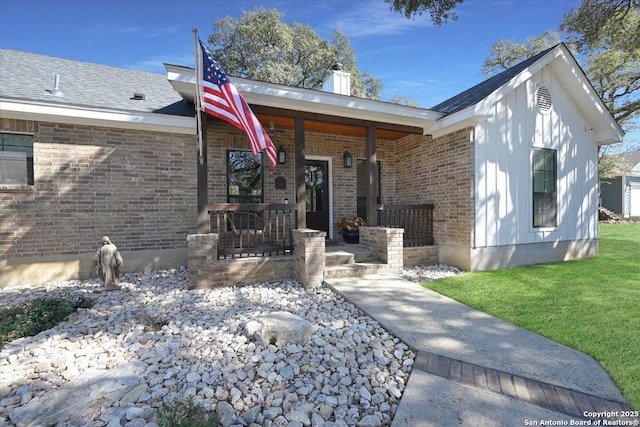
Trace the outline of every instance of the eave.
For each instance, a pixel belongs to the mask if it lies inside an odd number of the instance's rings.
[[[248,103],[252,105],[331,117],[338,117],[362,121],[364,123],[375,123],[404,126],[422,129],[421,134],[426,134],[444,114],[424,109],[330,93],[317,90],[305,89],[233,77],[233,83],[243,95]],[[195,70],[188,67],[166,64],[167,78],[174,88],[185,99],[193,103],[196,90]]]
[[[60,104],[53,104],[13,99],[1,98],[0,103],[0,117],[11,119],[55,122],[59,123],[127,129],[181,134],[196,135],[196,125],[195,118],[168,115],[164,114],[90,108]]]

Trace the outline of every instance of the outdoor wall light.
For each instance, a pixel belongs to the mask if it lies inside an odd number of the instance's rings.
[[[283,147],[279,147],[278,150],[278,154],[277,158],[278,164],[285,164],[286,162],[286,152]]]
[[[352,154],[347,151],[345,151],[343,156],[344,166],[346,168],[351,168],[352,166]]]

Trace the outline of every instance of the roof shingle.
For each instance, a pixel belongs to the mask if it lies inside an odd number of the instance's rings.
[[[476,104],[504,85],[521,72],[537,61],[558,45],[556,45],[539,53],[492,77],[430,108],[432,110],[438,111],[447,114],[452,114],[459,111]]]
[[[194,108],[176,93],[167,79],[166,75],[78,61],[0,48],[0,97],[83,107],[96,108],[186,116],[194,116]],[[60,76],[59,88],[63,96],[52,95],[56,73]],[[145,100],[136,100],[133,95],[137,92],[145,95]]]

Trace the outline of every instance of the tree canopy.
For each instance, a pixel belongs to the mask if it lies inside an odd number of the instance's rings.
[[[640,114],[640,26],[640,0],[584,0],[581,6],[566,14],[561,27],[568,31],[568,46],[574,53],[583,57],[583,67],[589,79],[609,110],[624,129],[629,130]],[[493,75],[559,42],[560,33],[548,30],[543,35],[528,38],[522,44],[512,40],[500,40],[491,47],[491,54],[482,65],[482,72],[486,75]],[[594,29],[586,13],[602,7],[594,18],[599,22],[598,27]]]
[[[333,31],[331,40],[327,41],[323,39],[309,26],[296,23],[289,25],[282,21],[283,14],[274,9],[270,10],[259,7],[251,11],[244,12],[239,20],[228,16],[213,23],[213,32],[208,38],[212,52],[228,75],[298,87],[319,89],[326,77],[329,69],[336,63],[341,63],[346,71],[351,73],[351,95],[379,100],[383,86],[382,81],[367,73],[362,73],[357,66],[355,53],[347,35],[337,30]]]
[[[577,49],[582,52],[590,50],[597,46],[605,33],[620,26],[627,27],[624,35],[628,38],[631,45],[639,46],[640,42],[640,23],[636,22],[634,26],[628,29],[627,14],[635,10],[637,14],[640,0],[583,0],[583,3],[566,14],[559,30],[569,33]]]
[[[393,11],[401,13],[409,19],[427,12],[429,13],[432,21],[435,25],[441,25],[449,20],[457,20],[457,15],[452,10],[456,6],[465,0],[385,0],[386,3],[390,4]]]

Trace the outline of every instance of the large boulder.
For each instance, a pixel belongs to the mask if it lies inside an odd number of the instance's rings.
[[[248,337],[265,346],[271,344],[275,345],[282,348],[289,344],[300,344],[312,334],[312,324],[308,321],[300,317],[289,312],[281,311],[268,314],[257,316],[245,324],[245,329]]]
[[[134,389],[138,389],[141,384],[139,378],[145,370],[145,364],[141,362],[129,362],[118,366],[91,378],[79,376],[71,382],[59,389],[53,390],[33,399],[26,404],[11,411],[9,415],[12,422],[19,427],[29,427],[55,425],[61,422],[83,423],[91,420],[96,410],[103,406],[110,406],[114,402],[118,401]]]

